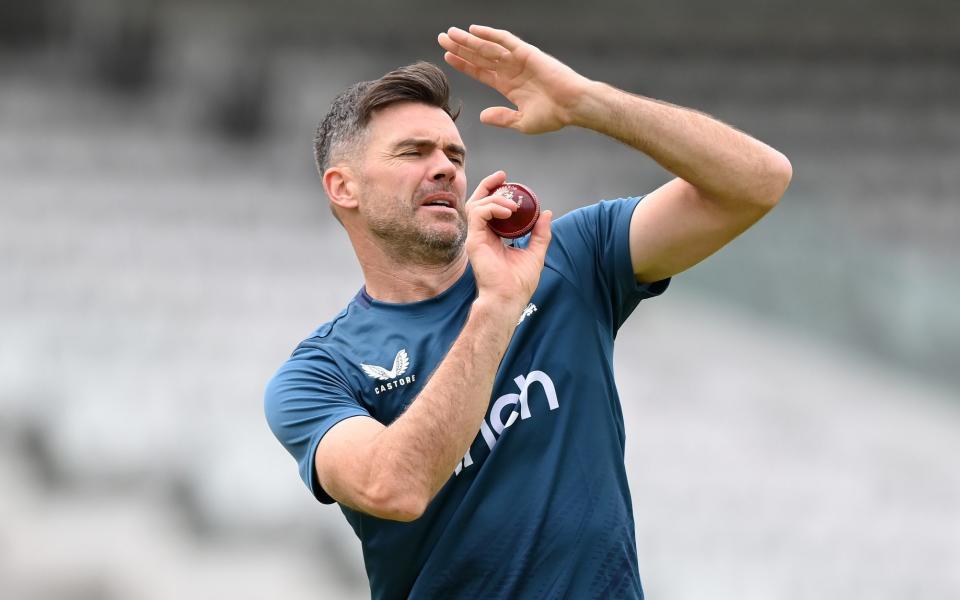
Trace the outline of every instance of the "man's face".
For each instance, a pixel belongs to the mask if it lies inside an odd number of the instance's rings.
[[[418,103],[405,102],[391,105],[377,111],[371,119],[366,134],[366,143],[358,166],[361,188],[360,212],[372,233],[386,244],[393,255],[431,264],[441,264],[452,261],[460,252],[466,237],[465,199],[466,179],[464,166],[465,149],[454,122],[442,109]]]

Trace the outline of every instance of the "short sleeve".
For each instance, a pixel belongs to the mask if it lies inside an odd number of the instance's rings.
[[[345,419],[356,416],[370,416],[369,412],[358,402],[334,360],[322,352],[301,347],[294,354],[278,371],[267,385],[264,402],[266,419],[275,436],[298,463],[301,478],[317,499],[322,503],[329,504],[335,502],[322,488],[317,480],[314,465],[314,458],[317,446],[325,434],[335,425]]]
[[[633,271],[629,238],[630,224],[633,212],[643,197],[608,200],[575,210],[558,219],[553,226],[553,237],[546,261],[547,266],[555,269],[580,289],[585,300],[593,304],[598,311],[598,318],[615,333],[642,300],[663,294],[670,282],[670,278],[650,283],[638,283]]]

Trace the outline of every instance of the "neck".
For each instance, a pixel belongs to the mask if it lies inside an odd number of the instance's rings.
[[[436,296],[450,287],[463,275],[467,265],[466,254],[461,252],[455,260],[445,265],[409,265],[362,264],[367,294],[379,301],[395,303],[406,303],[422,301]]]
[[[378,301],[394,303],[407,303],[421,301],[437,296],[458,281],[465,271],[468,262],[465,251],[461,250],[452,260],[436,264],[425,263],[421,261],[412,260],[410,256],[400,257],[386,251],[377,244],[353,244],[363,272],[367,294]]]

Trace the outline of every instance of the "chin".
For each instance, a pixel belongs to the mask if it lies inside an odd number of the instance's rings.
[[[444,239],[448,239],[452,242],[466,235],[466,221],[459,219],[455,220],[445,220],[440,222],[436,221],[421,224],[418,228],[423,239],[434,239],[439,240]]]
[[[460,236],[458,232],[438,232],[434,231],[425,234],[421,239],[424,245],[439,250],[459,248],[464,244],[464,237]]]
[[[465,242],[466,234],[466,227],[452,226],[450,227],[432,227],[421,231],[421,243],[425,246],[438,251],[449,251],[455,254],[462,248]]]

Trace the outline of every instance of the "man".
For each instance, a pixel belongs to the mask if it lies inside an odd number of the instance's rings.
[[[341,93],[317,131],[317,164],[333,211],[347,231],[363,270],[365,285],[344,311],[300,344],[266,389],[266,414],[272,430],[299,463],[302,478],[321,503],[337,502],[361,541],[373,598],[641,598],[631,501],[623,461],[623,420],[611,368],[615,332],[641,300],[663,293],[671,277],[714,253],[775,206],[791,178],[791,163],[777,151],[702,114],[630,94],[586,78],[506,31],[472,25],[468,31],[452,28],[438,37],[449,65],[504,94],[517,108],[487,108],[480,121],[534,135],[576,125],[619,139],[653,158],[678,177],[645,197],[598,203],[556,220],[546,210],[529,236],[507,246],[486,226],[490,219],[510,216],[514,203],[491,193],[507,179],[502,170],[484,178],[466,203],[465,150],[449,108],[447,81],[440,70],[421,62]]]

